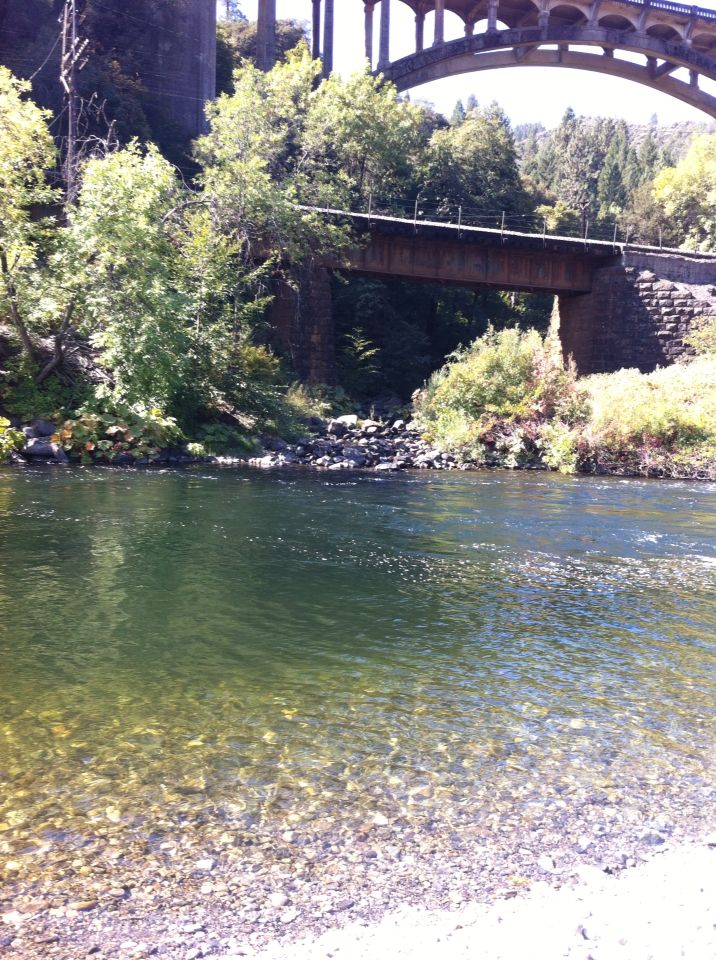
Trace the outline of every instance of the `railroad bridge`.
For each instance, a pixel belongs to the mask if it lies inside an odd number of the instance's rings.
[[[674,361],[686,352],[684,340],[695,319],[716,314],[716,256],[619,243],[528,233],[377,215],[310,208],[312,212],[349,222],[360,242],[344,258],[306,269],[297,286],[278,283],[270,320],[279,346],[291,358],[299,375],[313,382],[331,383],[335,377],[330,275],[331,270],[414,281],[554,294],[553,324],[559,336],[565,357],[572,355],[581,374],[608,372],[624,367],[636,367],[645,372]]]
[[[553,66],[593,71],[641,83],[683,101],[716,118],[716,96],[707,87],[716,80],[716,11],[662,0],[476,0],[341,0],[341,6],[362,2],[365,14],[365,52],[367,61],[402,91],[443,77],[489,69],[519,66]],[[313,0],[313,55],[322,58],[326,75],[334,68],[335,0]],[[414,53],[396,60],[391,59],[391,10],[401,3],[413,10],[415,21]],[[259,0],[258,53],[260,67],[269,69],[275,61],[276,0]],[[464,26],[464,36],[446,41],[445,13],[455,14]]]

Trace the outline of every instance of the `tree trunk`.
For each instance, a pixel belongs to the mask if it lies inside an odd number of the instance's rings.
[[[64,317],[60,328],[55,335],[54,340],[53,356],[36,377],[36,383],[41,383],[49,377],[54,371],[60,367],[64,356],[63,350],[65,337],[71,321],[74,311],[74,300],[66,308]]]
[[[20,313],[17,290],[13,281],[5,250],[0,250],[0,269],[9,303],[11,319],[20,337],[22,345],[30,361],[36,361],[36,352],[27,328]]]

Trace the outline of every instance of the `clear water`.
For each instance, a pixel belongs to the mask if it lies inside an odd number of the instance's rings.
[[[666,805],[697,811],[716,782],[716,490],[714,486],[506,474],[329,477],[307,472],[273,475],[227,471],[145,473],[78,469],[63,471],[0,471],[0,856],[61,848],[80,849],[100,833],[154,845],[187,831],[276,830],[328,823],[339,833],[375,816],[436,831],[461,825],[462,835],[498,833],[506,822],[537,822],[551,811],[600,798],[626,818],[645,819]]]

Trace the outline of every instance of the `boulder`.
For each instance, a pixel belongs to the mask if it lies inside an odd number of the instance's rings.
[[[44,459],[51,460],[55,459],[55,453],[54,446],[49,440],[43,439],[33,438],[28,440],[26,445],[22,452],[27,457],[31,459]]]
[[[31,421],[30,426],[34,431],[34,436],[39,438],[51,436],[57,432],[57,428],[55,424],[43,418],[38,418]]]

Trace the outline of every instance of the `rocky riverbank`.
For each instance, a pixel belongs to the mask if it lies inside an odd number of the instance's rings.
[[[692,960],[709,960],[716,955],[716,835],[708,841],[658,853],[649,861],[617,876],[587,867],[579,873],[580,883],[556,889],[536,883],[527,896],[489,903],[471,903],[458,910],[436,912],[412,908],[387,916],[375,925],[352,924],[317,938],[285,946],[273,946],[256,955],[256,960],[319,960],[338,956],[344,960],[371,960],[382,957],[400,960],[467,960],[480,956],[486,960],[549,960],[609,960],[620,957],[630,960],[674,960],[680,956]]]
[[[0,949],[11,960],[80,960],[142,960],[154,956],[171,960],[318,960],[337,956],[351,960],[379,957],[444,960],[481,956],[488,960],[553,960],[557,957],[585,960],[622,957],[632,960],[707,960],[716,955],[716,834],[693,837],[665,826],[643,830],[644,840],[626,835],[619,855],[601,843],[577,856],[541,855],[532,863],[513,861],[501,865],[479,855],[469,869],[434,848],[425,862],[397,863],[391,843],[380,844],[375,824],[371,850],[379,850],[373,858],[355,861],[350,891],[339,873],[326,868],[327,850],[318,855],[316,876],[296,875],[294,858],[265,858],[261,867],[249,856],[241,869],[228,870],[225,852],[210,857],[197,845],[165,852],[163,868],[120,847],[106,851],[99,871],[81,865],[81,854],[68,862],[66,878],[53,888],[38,881],[19,892],[16,880],[4,883],[0,901]],[[440,897],[445,882],[464,893]],[[519,875],[505,876],[506,868],[521,870]],[[494,869],[504,876],[495,885]],[[4,873],[17,869],[9,862]],[[283,841],[289,851],[294,840]]]
[[[474,469],[475,465],[442,451],[423,438],[418,423],[399,419],[386,423],[369,419],[361,420],[355,415],[345,415],[324,422],[317,419],[313,421],[314,435],[292,444],[277,438],[264,438],[265,454],[248,459],[249,464],[254,467],[271,468],[294,465],[302,465],[334,470],[372,469],[378,471],[395,471],[407,469],[430,469],[435,470]]]
[[[505,455],[505,450],[499,448],[499,438],[483,452],[483,459],[479,463],[444,450],[424,437],[420,424],[415,420],[396,419],[385,422],[360,418],[356,415],[344,415],[327,420],[313,416],[308,422],[305,436],[293,442],[266,433],[258,439],[256,453],[216,455],[195,452],[198,445],[191,443],[162,448],[149,455],[126,452],[113,453],[110,461],[100,450],[83,458],[89,462],[118,467],[158,467],[212,464],[228,467],[247,465],[252,468],[271,469],[290,467],[307,467],[330,471],[367,470],[390,472],[406,470],[463,471],[494,467],[527,470],[550,470],[540,454],[522,462]],[[609,462],[591,464],[589,472],[602,475],[701,480],[715,480],[714,461],[703,462],[696,457],[691,463],[687,456],[682,464],[660,451],[645,465],[636,463],[638,450],[634,449]],[[36,419],[20,426],[25,438],[24,444],[10,455],[9,462],[18,465],[45,463],[64,466],[79,462],[78,456],[69,457],[57,439],[57,426],[46,420]]]
[[[288,466],[307,466],[332,470],[374,469],[378,471],[394,471],[406,469],[430,469],[437,470],[470,469],[476,466],[442,451],[423,439],[417,422],[400,419],[387,423],[369,419],[361,420],[355,415],[346,415],[326,421],[312,417],[306,437],[291,443],[278,437],[265,435],[261,439],[261,452],[253,456],[195,456],[185,447],[174,447],[162,450],[152,459],[137,459],[128,454],[119,454],[111,461],[114,466],[187,465],[201,463],[217,463],[223,465],[239,465],[247,462],[251,467],[272,468]],[[43,419],[36,419],[20,426],[26,442],[14,455],[14,462],[21,464],[42,462],[66,465],[71,462],[61,444],[54,439],[59,428],[51,422]]]

